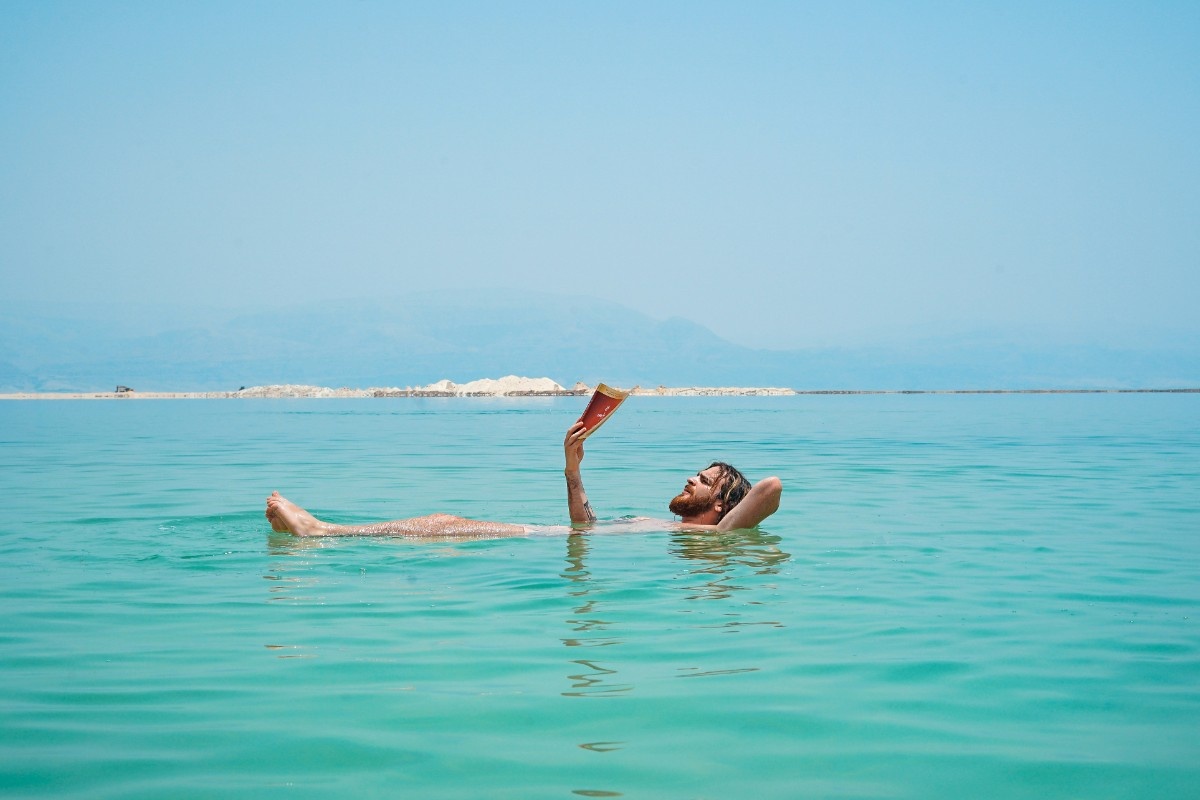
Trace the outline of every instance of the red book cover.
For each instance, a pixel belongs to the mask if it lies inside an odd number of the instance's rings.
[[[583,438],[585,439],[597,430],[616,410],[630,393],[613,388],[601,383],[596,388],[587,406],[579,419],[584,422],[587,432]]]

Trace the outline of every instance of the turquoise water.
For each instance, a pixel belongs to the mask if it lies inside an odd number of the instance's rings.
[[[149,401],[0,403],[0,493],[7,507],[0,542],[0,788],[4,796],[106,797],[725,798],[1195,797],[1200,773],[1200,395],[938,396],[632,399],[588,446],[583,473],[599,516],[660,513],[687,476],[716,457],[738,464],[752,479],[776,473],[786,483],[782,510],[755,533],[568,536],[444,544],[386,540],[298,540],[269,531],[261,507],[272,488],[336,522],[363,522],[438,511],[545,525],[566,520],[560,441],[582,400]]]

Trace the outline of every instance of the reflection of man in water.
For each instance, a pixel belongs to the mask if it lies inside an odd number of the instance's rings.
[[[738,470],[720,461],[689,478],[681,493],[671,500],[668,508],[681,519],[677,527],[693,530],[731,530],[755,527],[778,509],[783,484],[775,477],[767,478],[752,486]],[[476,538],[518,536],[533,532],[577,531],[583,528],[551,528],[466,519],[446,514],[439,514],[365,525],[338,525],[320,520],[274,491],[268,499],[265,513],[274,530],[302,536],[382,536]],[[564,442],[565,470],[570,518],[577,525],[586,525],[597,521],[583,487],[580,469],[586,430],[582,422],[577,422],[568,429]],[[655,522],[653,527],[661,529],[663,523]]]

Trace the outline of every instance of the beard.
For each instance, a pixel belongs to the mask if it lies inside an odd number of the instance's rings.
[[[708,511],[711,505],[701,498],[696,497],[685,493],[681,493],[671,500],[669,504],[669,510],[674,514],[681,517],[695,516]]]

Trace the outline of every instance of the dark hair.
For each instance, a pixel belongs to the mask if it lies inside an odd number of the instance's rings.
[[[749,492],[751,488],[751,484],[741,472],[727,463],[717,461],[710,464],[708,469],[715,467],[720,468],[719,477],[720,481],[719,496],[723,508],[721,514],[722,518],[741,502]]]

